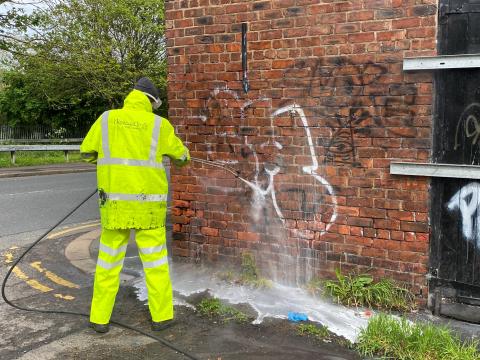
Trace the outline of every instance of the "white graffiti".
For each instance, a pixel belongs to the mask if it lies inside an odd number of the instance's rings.
[[[466,239],[474,243],[478,246],[480,246],[480,213],[479,209],[480,203],[480,183],[472,182],[461,188],[450,200],[447,205],[448,208],[451,212],[457,209],[460,211],[462,219],[462,232]]]
[[[277,198],[275,188],[275,177],[281,172],[281,167],[276,164],[267,166],[261,162],[254,144],[248,140],[253,136],[247,133],[227,131],[218,131],[215,126],[215,135],[220,136],[226,144],[230,138],[234,144],[234,137],[243,136],[242,142],[253,160],[255,169],[250,179],[240,178],[253,191],[252,198],[252,212],[254,220],[259,220],[261,210],[269,196],[276,214],[283,224],[287,222]],[[303,174],[312,176],[314,180],[324,187],[331,198],[331,206],[332,210],[329,219],[325,221],[325,228],[320,231],[320,235],[326,233],[335,221],[337,217],[337,200],[332,186],[325,178],[318,173],[319,166],[308,120],[302,108],[295,103],[278,109],[270,115],[270,123],[271,131],[266,142],[258,144],[262,149],[268,146],[273,146],[281,153],[283,147],[275,138],[274,119],[281,115],[287,113],[291,116],[299,115],[307,140],[311,164],[302,167]],[[224,118],[227,123],[232,119],[230,111],[229,100],[234,101],[232,105],[240,110],[240,118],[242,125],[246,123],[246,110],[259,102],[266,102],[271,104],[271,99],[264,97],[242,101],[236,93],[227,87],[222,87],[214,90],[207,102],[207,109],[210,105],[217,106],[213,110],[220,118],[220,123]],[[207,145],[207,155],[209,160],[220,161],[214,158],[214,146]],[[259,180],[262,171],[262,165],[267,177],[266,182]],[[222,161],[230,165],[238,164],[237,160]],[[221,124],[209,124],[214,125],[221,127]],[[217,108],[220,103],[222,108]]]
[[[334,210],[328,223],[325,229],[319,233],[322,235],[327,232],[336,219],[337,215],[336,210],[337,202],[333,188],[328,181],[317,173],[318,167],[318,163],[309,126],[308,121],[303,110],[300,106],[294,104],[292,105],[281,108],[274,112],[272,118],[279,115],[287,112],[290,113],[295,112],[299,115],[304,127],[306,133],[312,164],[312,165],[303,167],[302,169],[304,173],[312,176],[324,186],[325,186],[332,199]],[[278,215],[283,220],[283,216],[276,203],[274,192],[272,196]]]

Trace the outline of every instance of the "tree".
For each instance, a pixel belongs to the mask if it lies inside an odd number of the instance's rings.
[[[8,1],[0,0],[0,50],[8,53],[14,51],[15,45],[18,43],[25,43],[24,34],[34,27],[38,25],[38,17],[30,12],[36,8],[40,8],[44,2],[44,0],[10,0]]]
[[[4,77],[5,88],[0,95],[0,112],[9,123],[32,122],[68,127],[91,123],[105,108],[120,107],[124,97],[139,77],[148,76],[156,82],[165,98],[166,72],[166,64],[164,30],[164,1],[152,0],[76,0],[56,1],[48,0],[46,4],[48,12],[43,8],[31,14],[39,21],[35,33],[26,37],[26,42],[18,45],[15,52],[12,68]],[[159,113],[166,112],[165,106]]]

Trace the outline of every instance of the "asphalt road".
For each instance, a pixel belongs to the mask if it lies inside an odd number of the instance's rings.
[[[53,225],[79,203],[96,188],[96,175],[94,171],[89,173],[77,173],[57,175],[49,175],[0,179],[0,248],[7,246],[15,239],[16,244],[26,243],[34,239],[36,235]],[[99,218],[96,194],[63,224],[79,223]]]

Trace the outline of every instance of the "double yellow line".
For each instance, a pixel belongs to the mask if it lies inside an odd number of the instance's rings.
[[[74,289],[80,289],[79,285],[67,280],[48,270],[42,267],[42,261],[35,261],[29,264],[34,269],[45,276],[49,280],[61,286]],[[38,281],[30,278],[21,269],[17,264],[11,271],[21,280],[25,281],[30,287],[43,293],[50,292],[54,290],[48,286],[44,285]],[[99,222],[94,222],[92,223],[84,224],[77,226],[64,229],[49,235],[46,239],[53,239],[74,232],[92,227],[98,226]],[[13,257],[14,259],[13,251],[19,248],[16,246],[12,246],[8,251],[4,253],[5,263],[8,264],[13,263]],[[74,296],[55,293],[54,297],[66,300],[75,300]]]

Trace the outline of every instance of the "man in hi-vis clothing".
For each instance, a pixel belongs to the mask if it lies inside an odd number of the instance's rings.
[[[88,161],[97,163],[97,174],[102,230],[95,276],[90,318],[91,326],[98,332],[108,332],[109,323],[119,285],[121,272],[131,229],[135,229],[135,237],[145,274],[153,330],[162,330],[172,323],[173,315],[172,289],[169,274],[166,240],[165,223],[167,207],[168,181],[162,161],[164,155],[170,157],[177,166],[185,165],[190,159],[189,151],[175,134],[174,129],[167,119],[157,116],[153,112],[161,103],[158,90],[148,78],[141,78],[126,98],[122,109],[107,111],[100,116],[90,129],[81,146],[80,150],[83,158]]]

